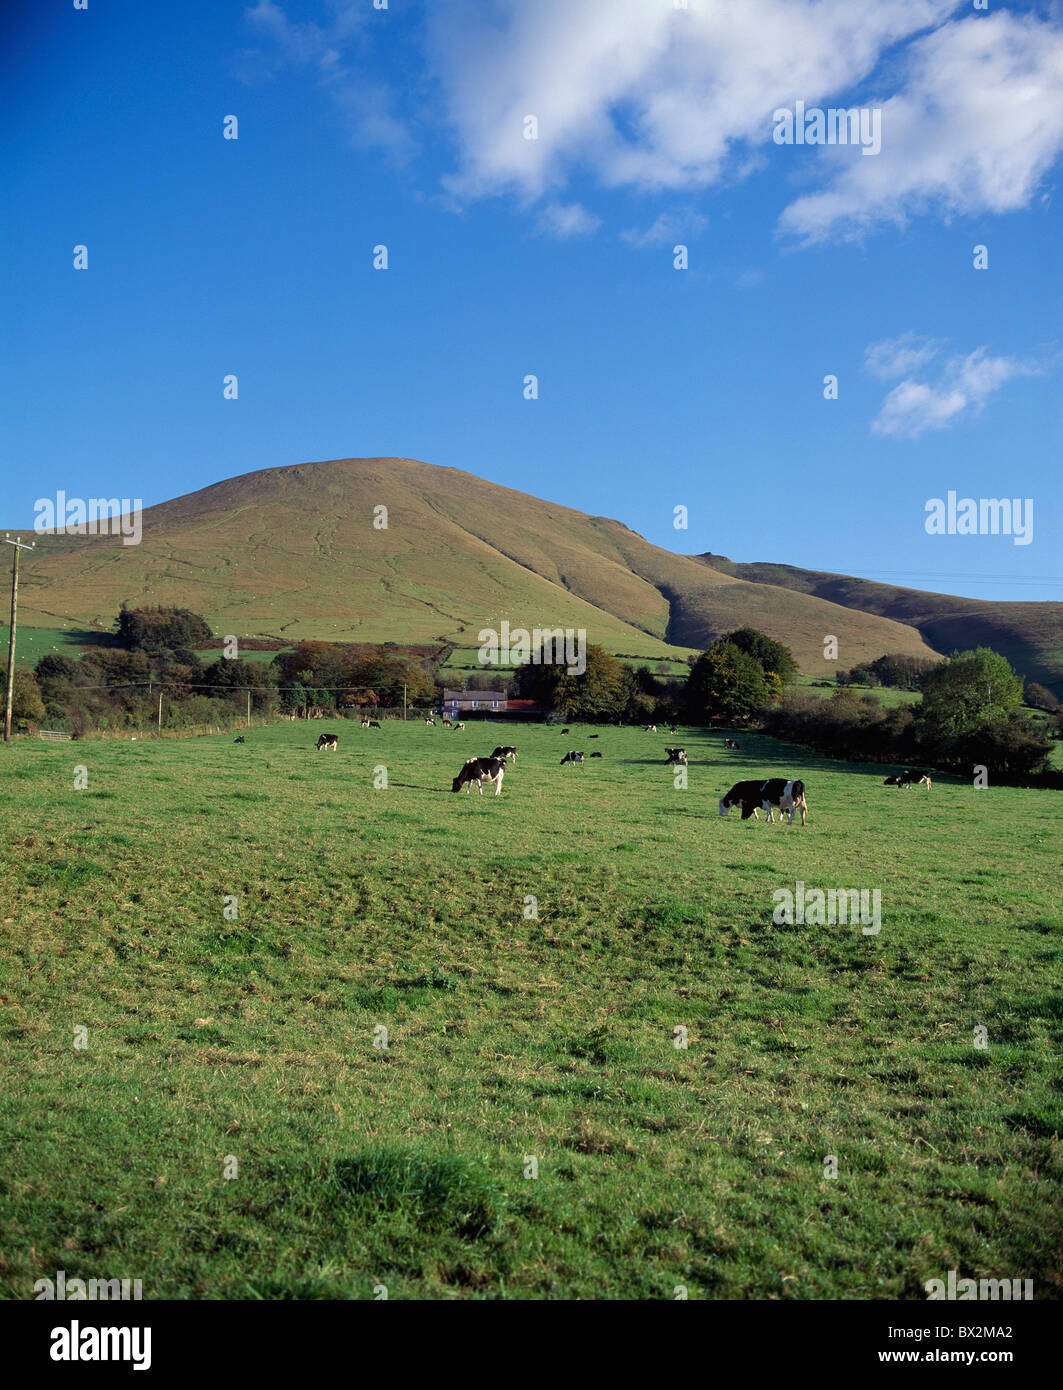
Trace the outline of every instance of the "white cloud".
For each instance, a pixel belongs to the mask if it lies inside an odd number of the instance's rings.
[[[984,345],[965,356],[952,357],[946,364],[939,380],[934,385],[907,377],[888,394],[872,426],[873,432],[883,435],[916,438],[927,431],[944,428],[956,421],[965,411],[979,411],[991,395],[1016,376],[1037,373],[1038,367],[1007,357],[991,357]]]
[[[244,11],[247,23],[271,47],[269,52],[244,51],[241,55],[241,70],[249,80],[261,80],[273,63],[307,68],[315,72],[321,86],[327,90],[341,116],[352,144],[363,149],[379,149],[400,162],[410,158],[417,147],[404,122],[395,112],[396,98],[374,74],[368,56],[367,18],[373,10],[356,0],[327,0],[325,22],[305,21],[293,22],[276,0],[258,0]]]
[[[778,221],[781,234],[802,244],[861,235],[883,224],[901,225],[912,216],[1010,211],[1031,205],[1063,147],[1063,27],[1058,0],[1045,17],[1003,9],[974,13],[968,0],[690,0],[687,10],[659,0],[428,0],[418,37],[423,71],[413,62],[402,97],[385,86],[371,50],[392,32],[366,0],[316,0],[321,22],[289,19],[294,0],[258,0],[245,11],[270,60],[311,69],[332,95],[355,141],[405,160],[417,149],[407,117],[436,116],[456,145],[456,165],[441,183],[453,206],[500,194],[510,195],[552,235],[585,235],[595,219],[588,188],[683,196],[764,170],[803,181]],[[773,112],[800,100],[810,106],[881,106],[883,148],[872,157],[851,146],[775,146]],[[650,244],[657,222],[626,232],[631,245]],[[262,75],[253,53],[241,57],[248,77]],[[537,139],[525,138],[528,115],[538,122]]]
[[[896,338],[883,340],[867,346],[865,354],[865,370],[884,381],[904,376],[925,366],[937,356],[943,346],[943,342],[922,338],[912,331]]]
[[[750,163],[750,147],[770,148],[773,110],[800,97],[813,104],[868,77],[887,47],[947,18],[959,0],[878,0],[872,5],[855,5],[849,0],[691,0],[688,10],[677,10],[665,0],[498,0],[490,7],[477,0],[435,0],[427,44],[441,77],[445,106],[458,138],[461,165],[446,186],[464,200],[510,190],[530,200],[562,187],[575,170],[585,167],[602,186],[652,191],[702,188]],[[538,140],[524,139],[525,116],[538,118]]]
[[[601,219],[589,213],[579,204],[563,204],[552,202],[542,208],[539,220],[540,229],[562,240],[578,236],[591,235],[601,224]]]
[[[703,231],[709,219],[699,213],[687,211],[681,214],[662,212],[651,225],[642,229],[632,228],[620,232],[620,238],[636,249],[663,246],[673,246],[678,243],[689,244],[690,239]]]
[[[852,237],[883,221],[901,225],[912,215],[935,211],[951,214],[1013,211],[1030,204],[1044,175],[1063,148],[1063,30],[1032,16],[1000,12],[958,20],[914,42],[908,52],[905,88],[882,104],[883,149],[875,158],[845,158],[849,152],[830,151],[828,156],[837,169],[828,189],[801,197],[786,209],[779,223],[782,231],[812,242],[840,234]]]

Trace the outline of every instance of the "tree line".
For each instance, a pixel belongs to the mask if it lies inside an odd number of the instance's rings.
[[[1034,682],[1025,687],[1004,656],[984,647],[940,661],[890,653],[840,676],[834,693],[825,699],[793,686],[799,668],[788,646],[746,626],[724,634],[688,662],[690,671],[682,683],[663,679],[646,664],[632,668],[597,644],[587,644],[586,669],[578,675],[534,652],[530,663],[506,673],[479,672],[467,682],[471,688],[502,687],[569,722],[660,723],[757,727],[836,757],[886,763],[918,763],[964,772],[981,765],[997,777],[1063,777],[1049,772],[1050,739],[1063,737],[1063,711],[1052,692]],[[163,693],[164,728],[229,727],[246,713],[249,693],[252,714],[353,715],[366,710],[437,706],[442,692],[437,658],[397,647],[304,640],[266,662],[223,656],[205,663],[187,643],[215,641],[206,620],[184,609],[123,608],[116,621],[115,645],[90,647],[78,659],[52,654],[40,658],[34,672],[16,670],[13,714],[17,728],[29,729],[44,721],[77,734],[151,726]],[[856,682],[917,691],[920,699],[891,709],[853,689]],[[1050,716],[1038,725],[1020,707],[1024,698]]]

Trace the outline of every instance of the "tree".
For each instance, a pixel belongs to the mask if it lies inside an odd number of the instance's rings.
[[[1024,699],[1028,706],[1051,713],[1054,713],[1060,709],[1060,701],[1050,689],[1037,682],[1031,682],[1026,685]]]
[[[695,661],[685,687],[686,718],[695,723],[706,723],[717,717],[732,722],[750,717],[769,697],[769,685],[762,666],[757,659],[731,642],[721,639],[716,642]]]
[[[922,683],[923,695],[920,722],[929,738],[946,739],[974,733],[1007,719],[1020,705],[1023,693],[1023,682],[1003,656],[987,647],[956,654],[926,675]]]
[[[932,659],[899,653],[883,655],[870,663],[870,670],[884,686],[905,689],[914,691],[920,688],[922,680],[938,663]]]
[[[636,690],[635,679],[627,667],[597,644],[589,643],[586,649],[586,671],[577,675],[562,664],[542,662],[542,651],[532,654],[532,662],[518,668],[513,680],[519,697],[534,700],[543,707],[556,710],[565,719],[592,722],[622,720]]]
[[[785,645],[750,627],[745,627],[724,635],[722,642],[729,642],[758,661],[765,673],[772,672],[778,676],[781,684],[785,686],[796,677],[799,668],[791,650]]]
[[[45,708],[37,681],[33,672],[16,666],[14,673],[12,704],[12,722],[15,728],[24,730],[44,717]]]
[[[213,638],[212,631],[204,618],[186,609],[157,607],[128,608],[123,606],[115,623],[118,641],[131,651],[159,652],[176,648],[192,649],[203,646]]]
[[[248,690],[252,691],[252,708],[255,712],[264,713],[271,709],[275,698],[271,690],[263,690],[258,687],[275,687],[276,677],[271,668],[260,663],[253,663],[234,658],[221,658],[210,665],[202,672],[201,683],[204,687],[204,693],[214,698],[228,698],[239,710],[245,707]]]
[[[1025,775],[1046,770],[1046,760],[1052,746],[1027,716],[1014,714],[989,722],[942,740],[931,750],[939,763],[969,771],[972,766],[984,765],[990,774]]]

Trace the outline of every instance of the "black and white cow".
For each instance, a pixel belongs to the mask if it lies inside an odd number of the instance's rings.
[[[379,728],[383,727],[378,721],[369,719],[368,717],[364,717],[361,722],[361,728],[368,728],[372,727]]]
[[[322,748],[334,751],[338,750],[338,736],[322,734],[317,741],[316,750],[321,752]]]
[[[729,810],[736,806],[741,809],[741,819],[758,818],[758,809],[764,809],[768,823],[773,823],[774,818],[773,811],[779,809],[780,821],[784,812],[788,812],[788,823],[792,823],[795,811],[800,811],[802,827],[805,823],[807,811],[804,784],[801,780],[776,778],[737,782],[719,802],[719,813],[721,817],[729,815]]]
[[[669,765],[676,764],[688,765],[688,760],[686,750],[682,748],[670,748],[665,750],[667,755],[666,761]]]
[[[458,722],[453,726],[455,731],[464,731],[466,727],[465,722]]]
[[[728,738],[726,738],[723,745],[725,749],[730,749],[735,751],[739,751],[739,746],[735,740]]]
[[[234,738],[233,742],[237,744],[241,744],[245,743],[245,736],[238,736]]]
[[[429,716],[425,721],[426,727],[435,727],[435,719]]]
[[[656,724],[652,724],[647,726],[646,727],[646,732],[649,732],[655,734],[658,732]]]
[[[518,752],[514,746],[497,746],[490,757],[504,759],[510,761],[515,761]]]
[[[932,786],[932,778],[930,772],[905,770],[902,774],[885,779],[884,785],[891,785],[906,789],[913,785],[925,784],[929,793]]]
[[[500,794],[506,766],[504,760],[493,758],[468,759],[458,776],[453,781],[452,792],[459,792],[463,786],[467,794],[471,785],[475,782],[481,796],[483,792],[482,783],[486,781],[495,783],[495,796]]]
[[[561,765],[569,763],[584,765],[584,753],[580,751],[571,750],[561,759]]]

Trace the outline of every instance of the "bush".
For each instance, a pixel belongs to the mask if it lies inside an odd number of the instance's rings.
[[[1030,682],[1025,686],[1024,701],[1028,706],[1051,713],[1055,713],[1061,709],[1060,701],[1051,690],[1037,682]]]
[[[115,625],[119,642],[128,649],[156,653],[168,649],[202,647],[214,637],[209,626],[201,616],[185,609],[157,607],[129,608],[122,607]]]

